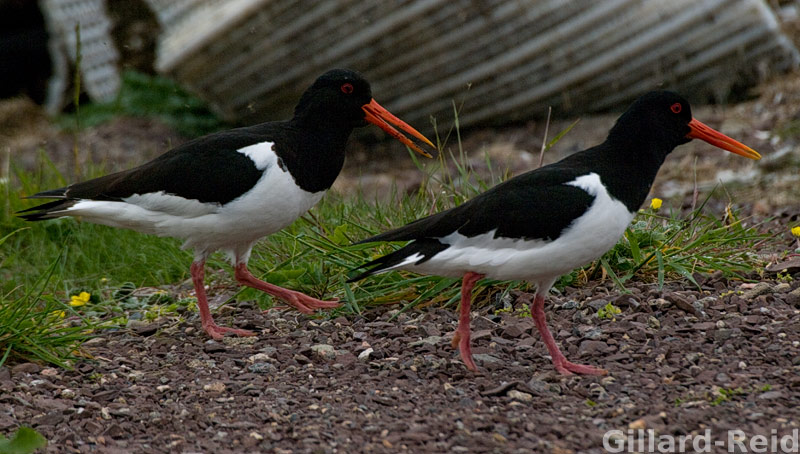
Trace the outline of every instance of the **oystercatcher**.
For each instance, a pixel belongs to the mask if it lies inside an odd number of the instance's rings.
[[[190,268],[203,328],[212,338],[219,339],[226,333],[242,336],[255,335],[250,331],[217,326],[209,310],[203,280],[206,257],[216,250],[225,250],[235,268],[235,278],[240,284],[256,288],[284,301],[304,313],[311,313],[313,309],[338,307],[336,300],[324,301],[259,280],[246,267],[254,243],[262,237],[283,229],[317,203],[334,182],[344,164],[346,143],[353,129],[372,123],[420,154],[431,156],[391,125],[434,147],[428,139],[382,107],[373,99],[368,81],[356,72],[338,69],[324,73],[302,95],[291,120],[265,123],[212,134],[188,142],[139,167],[57,189],[34,194],[31,198],[53,198],[57,200],[22,211],[21,217],[31,222],[71,215],[94,223],[184,239],[183,248],[194,248],[194,260]]]
[[[753,159],[761,159],[756,151],[712,129],[692,117],[688,102],[677,94],[665,91],[647,93],[637,100],[621,115],[603,143],[572,155],[558,162],[526,173],[501,183],[461,205],[364,240],[359,243],[386,241],[412,241],[400,249],[361,266],[369,269],[351,280],[394,269],[402,269],[421,273],[462,278],[459,324],[452,341],[453,347],[459,346],[462,359],[469,369],[477,370],[471,354],[469,324],[471,292],[475,282],[484,277],[505,280],[526,280],[537,285],[531,312],[534,322],[545,343],[556,369],[563,374],[573,373],[602,375],[608,373],[604,369],[569,362],[561,352],[547,326],[543,309],[545,296],[559,276],[596,259],[616,244],[644,201],[665,158],[675,147],[696,138],[728,151]]]

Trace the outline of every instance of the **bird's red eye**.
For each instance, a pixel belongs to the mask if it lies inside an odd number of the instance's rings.
[[[681,112],[682,111],[682,107],[681,103],[674,103],[670,108],[673,113],[677,114]]]
[[[346,94],[350,94],[353,92],[354,88],[352,84],[348,83],[345,83],[341,85],[341,91]]]

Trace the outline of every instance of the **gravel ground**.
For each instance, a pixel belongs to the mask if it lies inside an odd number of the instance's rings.
[[[216,453],[239,452],[301,453],[410,452],[550,453],[605,452],[603,441],[624,444],[629,430],[653,429],[655,436],[699,436],[710,430],[710,452],[728,452],[728,445],[712,446],[716,440],[727,441],[728,430],[740,430],[748,437],[790,436],[800,422],[800,267],[788,266],[796,279],[788,282],[766,279],[756,284],[729,281],[717,275],[699,277],[702,291],[674,281],[660,291],[648,284],[633,284],[630,294],[622,294],[609,283],[595,284],[551,296],[547,306],[550,326],[568,359],[607,367],[609,377],[558,376],[531,321],[516,302],[516,311],[499,311],[503,300],[473,313],[474,352],[480,373],[469,373],[449,344],[457,320],[453,310],[440,308],[401,313],[387,305],[354,318],[317,319],[275,310],[263,314],[248,303],[222,308],[218,321],[259,331],[258,338],[208,340],[193,313],[184,321],[167,318],[102,335],[85,345],[91,357],[69,372],[29,363],[0,368],[0,432],[7,433],[20,425],[30,425],[49,438],[47,452]],[[623,310],[613,320],[597,318],[597,309],[611,301]]]

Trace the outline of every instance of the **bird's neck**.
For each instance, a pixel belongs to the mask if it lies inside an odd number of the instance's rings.
[[[339,174],[344,164],[346,143],[353,128],[326,124],[299,124],[291,121],[289,131],[295,135],[296,140],[291,143],[297,144],[295,149],[283,148],[278,148],[277,153],[294,177],[297,184],[303,189],[309,192],[317,192],[329,189]]]
[[[671,148],[642,141],[638,141],[634,139],[621,142],[611,139],[592,150],[598,150],[591,159],[601,170],[601,179],[608,189],[612,196],[624,203],[629,211],[633,212],[638,210],[646,199],[659,170]]]

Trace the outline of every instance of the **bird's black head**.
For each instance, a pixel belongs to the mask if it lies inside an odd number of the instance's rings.
[[[400,132],[393,125],[415,137],[430,146],[436,147],[420,133],[382,107],[373,99],[370,84],[362,75],[355,71],[343,69],[333,69],[320,76],[303,94],[295,109],[294,121],[318,128],[328,129],[349,135],[353,128],[366,126],[368,122],[376,125],[393,137],[419,153],[428,157],[430,156]]]
[[[638,98],[618,120],[609,133],[608,140],[619,145],[628,144],[623,149],[634,148],[630,151],[652,153],[662,160],[677,146],[686,143],[695,138],[703,140],[719,148],[753,159],[760,159],[760,155],[750,148],[705,125],[693,117],[688,101],[676,93],[668,91],[652,91]]]
[[[362,75],[354,71],[342,69],[334,69],[323,74],[305,91],[295,109],[295,118],[307,119],[318,123],[324,122],[333,124],[337,127],[345,127],[354,128],[366,125],[365,115],[362,106],[370,103],[372,96],[370,84]]]
[[[691,138],[687,137],[690,132],[689,124],[692,119],[690,104],[681,96],[676,93],[668,91],[652,91],[638,98],[617,121],[609,134],[609,139],[614,141],[631,142],[642,144],[653,144],[658,149],[667,153],[679,145],[689,142]]]

